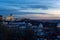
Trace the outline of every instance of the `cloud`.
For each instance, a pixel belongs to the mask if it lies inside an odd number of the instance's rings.
[[[60,9],[51,8],[46,10],[40,9],[32,9],[20,10],[17,11],[21,12],[27,12],[38,13],[43,13],[54,14],[60,14]]]
[[[42,19],[57,19],[55,20],[60,19],[60,17],[56,17],[56,15],[50,15],[44,14],[46,15],[38,14],[26,14],[22,15],[14,15],[15,17],[24,18],[37,19],[35,20]]]
[[[23,13],[25,14],[27,13],[27,14],[31,14],[33,16],[33,14],[37,14],[40,13],[38,16],[39,17],[39,15],[41,15],[41,13],[45,13],[45,14],[43,14],[43,16],[42,17],[45,17],[44,15],[47,15],[47,17],[51,17],[52,16],[52,17],[60,17],[59,15],[60,15],[60,0],[0,0],[0,14],[2,14],[2,13],[5,15],[5,14],[10,14],[10,13],[17,14],[18,15],[19,14],[19,15]],[[35,15],[34,17],[37,16]],[[48,14],[48,15],[47,14]],[[51,15],[50,15],[51,14]],[[22,15],[23,16],[23,15]],[[53,16],[52,15],[53,15]],[[56,16],[57,15],[57,16]]]

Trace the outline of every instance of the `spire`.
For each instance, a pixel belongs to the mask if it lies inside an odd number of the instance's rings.
[[[12,16],[12,13],[9,15]]]

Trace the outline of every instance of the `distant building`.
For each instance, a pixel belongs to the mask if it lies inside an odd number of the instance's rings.
[[[14,18],[11,13],[10,15],[6,17],[6,20],[9,21],[14,21]]]

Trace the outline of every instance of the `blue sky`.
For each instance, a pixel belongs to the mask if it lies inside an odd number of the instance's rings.
[[[47,17],[51,17],[52,16],[52,17],[60,17],[59,15],[60,15],[60,0],[0,0],[0,13],[1,15],[9,15],[11,12],[13,15],[17,16],[22,14],[24,16],[28,14],[30,18],[30,16],[34,16],[34,15],[36,16],[35,14],[37,14],[39,18],[39,15],[44,17],[47,16]],[[56,15],[58,15],[56,16]],[[53,16],[52,15],[53,15]]]

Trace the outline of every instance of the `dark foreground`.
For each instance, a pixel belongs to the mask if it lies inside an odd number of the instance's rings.
[[[48,25],[48,23],[45,23],[45,26],[44,27],[39,27],[35,25],[35,27],[32,26],[25,26],[26,28],[20,28],[20,26],[19,27],[8,27],[1,24],[0,24],[0,40],[60,40],[60,28],[55,27],[54,25],[50,25],[50,26]],[[54,26],[54,27],[51,27],[51,26]],[[49,26],[49,27],[48,27]],[[32,27],[33,27],[33,28]]]

